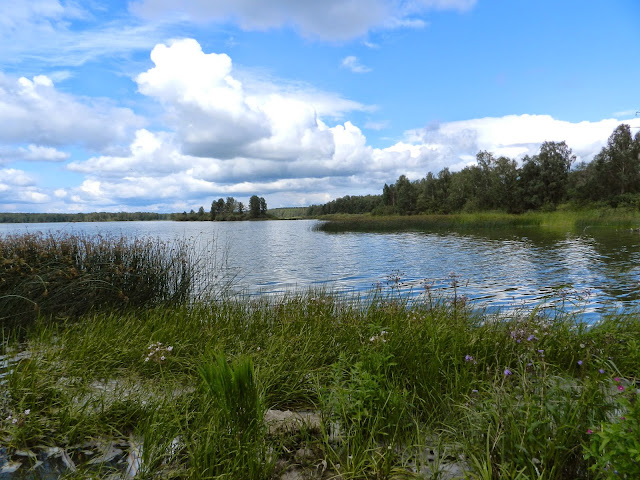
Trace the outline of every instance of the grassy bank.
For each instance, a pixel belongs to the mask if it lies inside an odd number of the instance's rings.
[[[0,398],[0,437],[9,454],[59,446],[76,460],[77,471],[67,473],[71,478],[104,477],[114,472],[83,462],[78,447],[91,438],[136,438],[142,446],[141,478],[216,478],[259,479],[278,478],[289,469],[321,466],[328,478],[439,478],[434,472],[452,461],[464,466],[466,478],[607,478],[606,467],[638,473],[638,464],[613,456],[611,465],[597,461],[635,437],[620,426],[638,427],[638,403],[633,382],[640,369],[640,325],[635,317],[608,318],[589,329],[567,317],[550,318],[524,312],[505,319],[475,316],[465,305],[430,301],[410,306],[391,296],[341,304],[328,296],[305,296],[270,300],[232,300],[187,306],[157,307],[118,313],[91,313],[69,322],[40,319],[19,338],[3,327],[2,356],[13,364],[2,372],[4,394]],[[262,423],[266,409],[317,411],[322,424],[279,436]],[[597,442],[605,438],[610,441],[599,454]],[[435,459],[425,460],[425,450],[434,451]],[[594,447],[595,457],[584,457]]]
[[[573,317],[550,311],[517,311],[503,318],[480,314],[459,298],[434,298],[430,289],[410,305],[393,290],[377,290],[368,298],[339,299],[324,293],[276,298],[194,297],[198,268],[191,246],[98,237],[58,237],[25,235],[0,239],[2,256],[0,346],[0,476],[12,471],[69,478],[110,478],[117,472],[140,478],[246,479],[311,478],[415,478],[524,479],[609,478],[615,469],[619,478],[638,478],[640,411],[636,384],[640,365],[640,324],[636,315],[606,318],[589,328]],[[275,425],[272,418],[290,418]]]
[[[445,231],[474,232],[486,230],[529,228],[570,231],[594,227],[638,228],[640,224],[640,212],[620,209],[600,209],[596,210],[562,210],[551,212],[531,212],[519,215],[496,212],[471,213],[443,215],[383,216],[361,215],[334,215],[322,217],[325,222],[318,226],[319,230],[327,232],[383,232],[406,231],[427,231],[440,232]]]

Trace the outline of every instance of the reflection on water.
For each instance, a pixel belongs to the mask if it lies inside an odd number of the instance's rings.
[[[596,319],[604,310],[634,308],[640,303],[640,234],[628,230],[590,229],[576,233],[549,232],[531,228],[474,235],[408,232],[402,233],[351,233],[331,234],[313,231],[314,221],[273,221],[265,222],[129,222],[50,224],[1,224],[0,234],[39,231],[96,233],[159,238],[165,240],[185,238],[203,245],[201,255],[215,255],[226,260],[226,268],[235,275],[234,287],[248,294],[279,294],[298,289],[323,288],[352,293],[368,293],[377,285],[386,286],[390,275],[400,275],[400,282],[391,282],[401,294],[414,298],[425,293],[425,284],[446,294],[452,294],[451,277],[453,273],[458,282],[457,293],[492,311],[540,304],[561,306],[568,310],[580,309],[588,319]]]

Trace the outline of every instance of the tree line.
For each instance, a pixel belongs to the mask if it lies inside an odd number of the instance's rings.
[[[627,206],[640,209],[640,131],[633,136],[629,125],[621,124],[613,131],[606,144],[591,162],[575,163],[576,157],[565,142],[544,142],[536,155],[524,157],[520,164],[514,159],[482,151],[476,155],[476,164],[453,173],[446,167],[436,174],[430,172],[423,178],[412,182],[403,174],[391,185],[385,184],[381,195],[349,196],[339,198],[323,205],[312,205],[307,210],[307,215],[316,216],[324,214],[344,213],[400,214],[473,212],[487,210],[501,210],[510,213],[520,213],[532,210],[553,210],[561,203],[569,202],[579,206]]]
[[[180,214],[173,214],[171,219],[181,221],[228,221],[252,219],[267,218],[267,204],[265,198],[254,195],[250,197],[248,208],[241,201],[237,201],[234,197],[220,198],[217,200],[213,200],[209,211],[207,213],[202,205],[197,212],[192,209],[189,213],[185,211]]]
[[[0,213],[0,223],[48,223],[71,222],[97,222],[120,221],[139,221],[162,220],[168,220],[172,214],[167,214],[147,212],[119,212],[115,213],[107,212],[92,212],[90,213]]]

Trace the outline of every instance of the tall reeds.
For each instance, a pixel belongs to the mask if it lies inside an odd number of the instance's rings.
[[[17,325],[34,319],[39,315],[65,317],[81,315],[91,310],[102,309],[147,306],[162,303],[179,303],[188,299],[193,290],[197,263],[193,250],[184,240],[171,243],[148,239],[134,239],[96,235],[52,234],[38,234],[0,236],[0,321]]]
[[[474,233],[485,231],[524,228],[536,228],[550,230],[558,229],[564,232],[573,229],[583,229],[587,227],[604,227],[637,228],[640,224],[640,214],[636,211],[620,209],[599,209],[597,210],[560,210],[552,212],[532,212],[521,214],[510,214],[498,212],[488,212],[433,215],[382,216],[362,215],[336,215],[324,217],[326,221],[319,224],[316,228],[321,231],[333,233],[346,232],[375,232],[420,231],[436,232],[451,231]]]

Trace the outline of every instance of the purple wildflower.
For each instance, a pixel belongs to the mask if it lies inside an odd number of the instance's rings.
[[[512,371],[508,368],[504,370],[504,375],[507,376],[512,375]]]

